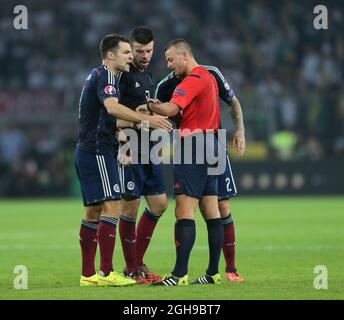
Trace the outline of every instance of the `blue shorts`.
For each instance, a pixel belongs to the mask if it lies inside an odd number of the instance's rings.
[[[78,148],[77,147],[75,154],[75,167],[79,180],[84,206],[96,205],[108,200],[117,200],[121,199],[121,194],[120,183],[117,166],[117,162],[111,154],[107,155],[100,155],[84,151]]]
[[[226,152],[226,165],[225,172],[221,175],[218,176],[218,199],[219,201],[233,197],[237,195],[237,190],[232,172],[232,171],[228,154]]]
[[[127,167],[121,166],[120,173],[121,171],[122,187],[122,192],[126,198],[137,198],[141,196],[156,195],[162,194],[166,193],[165,188],[163,181],[163,175],[162,168],[160,164],[134,164]]]
[[[181,144],[177,146],[175,144],[174,154],[180,153],[181,164],[174,163],[173,169],[174,173],[174,194],[177,195],[183,194],[200,199],[204,196],[218,196],[218,175],[209,175],[208,169],[215,166],[205,162],[204,164],[198,164],[196,160],[196,143],[192,143],[192,146],[190,146],[184,150],[184,141],[192,137],[189,137],[181,140]],[[204,154],[212,151],[217,155],[217,139],[215,138],[214,142],[205,146]],[[188,155],[192,164],[185,163]]]
[[[208,175],[207,171],[208,167],[205,163],[204,165],[198,164],[197,165],[191,164],[181,164],[179,165],[174,165],[174,194],[176,195],[183,194],[200,199],[204,196],[212,196],[210,195],[218,196],[218,175]]]

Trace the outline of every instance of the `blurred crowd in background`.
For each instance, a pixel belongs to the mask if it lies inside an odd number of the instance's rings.
[[[70,193],[70,180],[73,175],[73,153],[77,135],[77,103],[84,80],[91,69],[100,64],[99,43],[104,35],[112,32],[128,34],[134,26],[143,25],[150,26],[155,34],[155,51],[152,63],[153,78],[156,83],[168,73],[162,50],[172,38],[183,37],[192,43],[197,62],[217,66],[232,86],[242,105],[244,116],[248,149],[247,159],[274,160],[306,160],[315,161],[325,159],[344,159],[344,85],[343,81],[344,51],[344,13],[342,1],[328,1],[329,30],[315,30],[313,24],[314,15],[312,1],[214,0],[107,1],[103,0],[33,1],[25,0],[20,3],[27,6],[29,15],[29,30],[14,30],[13,23],[15,2],[2,9],[0,19],[1,40],[0,45],[0,195],[13,196],[48,193],[50,188],[61,191],[61,195]],[[224,126],[232,133],[233,124],[227,107],[222,105]],[[61,102],[46,103],[42,96],[51,94],[59,96]]]

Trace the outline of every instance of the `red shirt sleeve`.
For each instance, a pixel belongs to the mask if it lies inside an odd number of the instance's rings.
[[[191,76],[189,75],[176,87],[174,91],[171,99],[170,102],[175,104],[179,106],[181,109],[185,109],[191,102],[194,98],[200,92],[203,87],[203,82],[199,76]]]

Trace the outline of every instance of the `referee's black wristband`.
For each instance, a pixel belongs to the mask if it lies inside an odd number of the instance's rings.
[[[149,106],[149,102],[147,102],[146,105],[148,111],[152,114],[153,114],[153,112]]]

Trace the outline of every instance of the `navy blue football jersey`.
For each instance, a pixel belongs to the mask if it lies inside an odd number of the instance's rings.
[[[114,153],[114,136],[116,128],[116,119],[108,113],[102,102],[111,97],[120,98],[119,93],[118,80],[114,74],[104,65],[102,65],[94,69],[93,69],[86,79],[81,94],[79,102],[79,128],[80,126],[79,137],[77,147],[85,151],[99,154]]]
[[[132,64],[130,66],[130,71],[127,73],[122,73],[119,77],[119,86],[121,95],[120,98],[120,103],[134,110],[139,106],[146,103],[147,98],[151,97],[154,92],[154,84],[153,84],[151,72],[147,69],[142,72]],[[139,143],[137,152],[141,155],[141,145]],[[140,138],[141,130],[138,129],[137,131],[139,142]],[[154,144],[150,143],[150,147]],[[136,149],[131,151],[136,152]]]
[[[122,73],[119,78],[120,78],[119,83],[120,93],[121,91],[120,103],[134,110],[140,105],[146,103],[146,99],[149,97],[152,97],[154,87],[150,70],[145,70],[142,72],[136,68],[132,63],[130,67],[130,72],[126,73]]]

